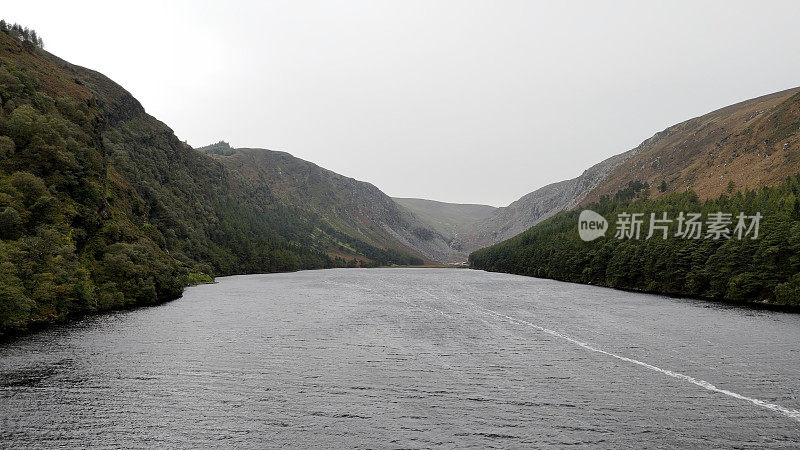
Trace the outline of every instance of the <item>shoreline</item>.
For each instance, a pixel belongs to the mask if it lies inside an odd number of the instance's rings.
[[[707,303],[760,310],[768,310],[793,314],[800,314],[800,305],[786,305],[755,301],[741,301],[679,293],[651,291],[633,288],[617,287],[550,278],[542,277],[538,277],[515,273],[496,270],[490,270],[473,267],[469,267],[469,269],[493,273],[500,273],[530,278],[555,281],[559,282],[614,290],[624,292],[658,296],[676,299],[684,299],[707,302]]]
[[[673,299],[681,299],[706,302],[712,304],[756,310],[769,311],[793,314],[800,314],[800,306],[775,304],[759,302],[736,301],[685,294],[647,291],[638,289],[607,286],[550,278],[536,277],[508,272],[487,270],[464,265],[430,264],[428,265],[402,265],[359,268],[304,269],[295,271],[281,272],[246,273],[225,275],[218,278],[232,276],[265,275],[306,271],[342,269],[363,269],[367,270],[380,269],[462,269],[505,274],[543,280],[549,280],[563,283],[581,285],[632,293],[665,297]],[[183,291],[180,296],[149,304],[129,305],[113,308],[94,311],[66,317],[62,320],[51,322],[36,322],[23,329],[16,329],[0,333],[0,345],[50,329],[73,324],[84,319],[109,313],[155,307],[183,298]],[[211,282],[196,283],[187,285],[184,289],[191,287],[218,283],[215,276]]]

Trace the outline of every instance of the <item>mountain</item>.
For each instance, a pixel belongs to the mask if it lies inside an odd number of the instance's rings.
[[[526,197],[525,207],[540,208],[539,223],[514,237],[472,253],[469,260],[475,268],[658,293],[691,296],[739,302],[800,306],[800,119],[800,89],[791,89],[739,103],[665,129],[633,150],[606,161],[608,170],[577,191],[571,189],[575,180],[552,185]],[[585,243],[578,236],[578,210],[585,207],[598,213],[614,227],[621,213],[642,213],[643,225],[641,238],[627,238],[616,233]],[[702,232],[690,240],[680,235],[680,213],[698,213]],[[665,234],[651,239],[646,237],[651,213],[667,214]],[[710,229],[715,213],[729,214],[730,223],[720,225],[731,235],[714,235]],[[758,236],[751,229],[754,216],[759,218]]]
[[[366,265],[423,263],[415,246],[414,230],[428,239],[419,247],[433,251],[438,243],[436,233],[426,234],[422,225],[407,216],[375,188],[345,180],[386,203],[386,214],[402,225],[392,229],[393,222],[372,222],[362,228],[363,233],[350,232],[318,208],[308,208],[286,196],[285,188],[257,182],[249,172],[237,172],[222,158],[199,152],[179,140],[168,126],[151,116],[129,92],[100,73],[68,63],[23,38],[15,29],[0,29],[0,268],[0,335],[61,321],[95,311],[156,303],[180,296],[185,285],[210,281],[212,276],[233,274]],[[363,231],[373,225],[397,233],[400,244],[390,242],[379,230]],[[374,208],[374,203],[357,204],[362,208]]]
[[[673,192],[695,191],[701,198],[714,198],[727,191],[776,184],[800,170],[800,143],[796,137],[800,126],[800,88],[794,88],[735,104],[678,124],[657,133],[633,149],[607,159],[591,167],[577,178],[548,185],[525,196],[467,229],[454,244],[470,252],[510,238],[561,211],[572,209],[578,205],[598,201],[603,196],[612,196],[632,182],[647,183],[654,198]]]
[[[249,190],[268,185],[271,193],[281,201],[313,214],[333,229],[378,248],[386,248],[419,256],[429,262],[442,262],[451,260],[453,251],[444,237],[410,212],[398,204],[372,184],[346,177],[284,152],[253,148],[231,148],[225,141],[197,149],[213,157],[231,172],[240,175]],[[358,250],[341,247],[328,249],[334,255],[343,250]]]
[[[449,203],[423,199],[409,198],[399,198],[393,197],[394,201],[412,212],[432,228],[441,234],[449,241],[458,237],[473,224],[490,216],[497,208],[492,206],[475,204],[463,204]]]
[[[588,192],[594,189],[617,167],[638,151],[638,148],[610,158],[589,168],[581,175],[573,179],[551,184],[530,193],[506,207],[498,208],[487,217],[466,227],[454,241],[453,246],[470,252],[510,238],[561,211],[573,208],[582,201]]]
[[[634,181],[649,184],[655,197],[672,192],[695,191],[701,199],[714,198],[733,189],[751,189],[767,185],[776,185],[800,170],[800,88],[794,88],[735,104],[670,127],[657,134],[634,152],[585,197],[584,202],[598,201],[602,195],[612,195]]]

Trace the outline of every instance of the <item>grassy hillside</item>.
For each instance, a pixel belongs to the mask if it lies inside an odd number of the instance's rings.
[[[670,127],[649,139],[634,154],[618,167],[596,188],[586,195],[584,203],[598,201],[602,195],[612,195],[633,181],[649,184],[655,197],[674,192],[694,191],[703,199],[716,197],[728,191],[730,185],[740,189],[756,188],[765,185],[775,185],[791,175],[800,172],[800,88],[794,88],[732,105]]]
[[[409,210],[435,230],[442,234],[447,240],[452,240],[470,225],[491,215],[497,208],[492,206],[475,204],[459,204],[412,198],[393,198],[394,201]]]
[[[587,206],[607,219],[610,228],[605,236],[589,242],[581,240],[578,233],[578,210],[563,212],[511,239],[470,254],[470,263],[474,268],[657,293],[684,295],[739,302],[755,302],[800,306],[800,177],[794,176],[775,186],[724,195],[712,200],[702,201],[695,192],[673,193],[651,200],[647,186],[633,183],[612,198],[608,197]],[[640,239],[616,238],[617,217],[622,212],[646,214]],[[679,225],[677,219],[679,212],[701,214],[703,225],[700,239],[688,239],[676,235]],[[711,239],[707,237],[709,214],[716,212],[732,213],[731,238]],[[762,214],[758,239],[751,239],[752,233],[739,240],[735,229],[740,211],[749,216]],[[660,217],[664,211],[671,220],[666,240],[659,229],[647,240],[651,212]]]
[[[228,170],[218,161],[183,144],[167,126],[146,113],[137,100],[117,84],[97,72],[69,64],[8,32],[0,32],[0,265],[0,334],[64,320],[70,317],[100,310],[155,303],[181,295],[184,285],[210,280],[210,275],[281,271],[354,265],[358,259],[372,263],[421,263],[421,259],[399,252],[388,252],[350,236],[343,235],[311,212],[281,201],[267,185],[251,185],[246,177]],[[333,243],[342,244],[349,250],[332,256],[328,251]]]
[[[702,199],[718,197],[722,193],[780,183],[786,176],[800,172],[800,87],[738,103],[670,127],[646,140],[635,148],[607,159],[589,168],[578,177],[543,187],[524,196],[507,207],[500,208],[489,217],[468,227],[455,244],[467,250],[475,250],[510,238],[562,211],[599,200],[604,195],[611,195],[625,188],[629,182],[646,183],[652,187],[650,194],[654,197],[694,190]]]

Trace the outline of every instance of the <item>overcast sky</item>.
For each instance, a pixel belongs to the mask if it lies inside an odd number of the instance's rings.
[[[629,149],[667,126],[742,100],[800,85],[800,2],[669,1],[659,2],[409,1],[351,1],[130,2],[30,1],[4,3],[2,17],[36,29],[43,36],[46,49],[69,61],[102,72],[124,86],[155,116],[195,147],[225,139],[235,147],[260,147],[286,151],[345,175],[373,183],[389,195],[502,206],[546,184],[577,176],[592,164]]]

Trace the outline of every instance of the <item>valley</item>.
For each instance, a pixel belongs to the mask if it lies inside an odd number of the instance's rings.
[[[470,260],[474,266],[562,279],[553,268],[532,270],[525,262],[485,264],[485,249],[527,233],[532,235],[552,217],[603,201],[671,201],[691,191],[699,201],[737,195],[749,198],[757,187],[776,186],[800,171],[800,89],[790,89],[733,105],[664,129],[636,147],[589,167],[578,177],[541,187],[504,207],[440,202],[426,199],[390,197],[375,186],[326,169],[285,152],[256,148],[234,148],[223,141],[196,149],[181,141],[167,125],[147,113],[141,103],[122,87],[100,73],[67,62],[8,31],[0,32],[0,153],[0,257],[2,288],[0,299],[0,333],[13,333],[108,309],[160,303],[180,296],[185,286],[227,275],[341,267],[456,264]],[[783,298],[792,295],[795,283],[789,271],[766,283],[749,279],[734,297],[775,301],[778,284]],[[782,209],[770,204],[769,211],[793,211],[798,202],[790,184],[778,189]],[[702,292],[711,298],[726,297],[731,289],[679,288],[678,293]],[[647,285],[640,289],[670,293],[672,288]],[[590,278],[570,275],[567,279],[584,282]],[[624,287],[628,284],[605,280],[603,284]],[[739,269],[737,281],[752,269]],[[785,245],[785,232],[774,245]]]

